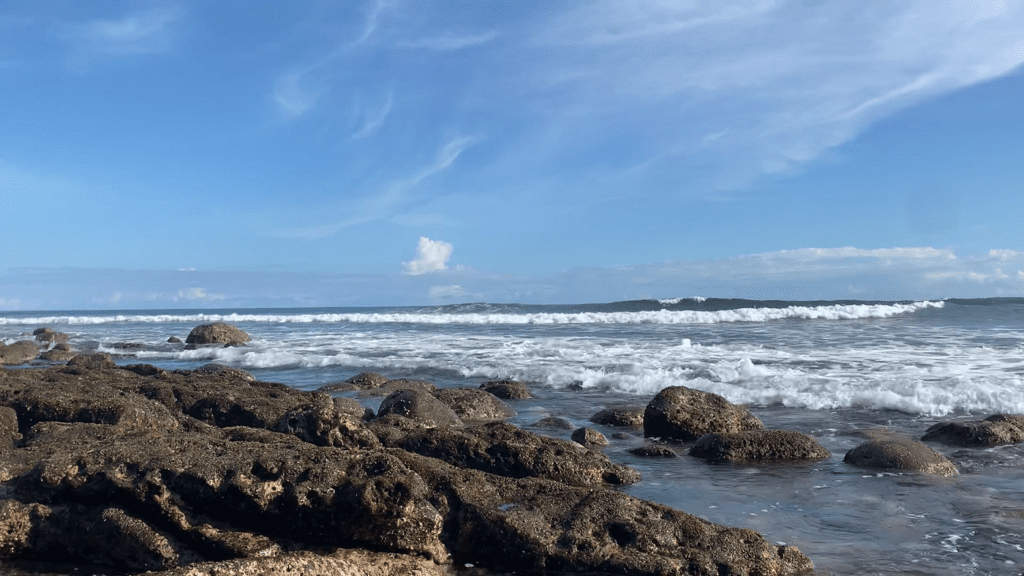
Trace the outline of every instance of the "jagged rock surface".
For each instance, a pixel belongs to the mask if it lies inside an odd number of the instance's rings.
[[[707,433],[726,433],[759,429],[763,427],[760,421],[749,412],[745,407],[732,404],[719,395],[681,386],[673,386],[661,390],[648,404],[644,413],[644,436],[655,437],[684,441],[692,441]]]

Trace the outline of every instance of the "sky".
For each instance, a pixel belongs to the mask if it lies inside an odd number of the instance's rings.
[[[309,0],[293,4],[258,1],[7,1],[0,5],[0,276],[0,310],[30,310],[425,305],[465,302],[578,303],[691,296],[790,299],[923,299],[1024,295],[1024,71],[1024,1],[904,0],[900,2],[747,0],[717,3],[680,0],[605,0],[533,2],[394,0]]]

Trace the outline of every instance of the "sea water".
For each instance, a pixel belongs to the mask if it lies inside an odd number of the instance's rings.
[[[726,525],[755,529],[773,542],[795,545],[813,559],[821,574],[1022,574],[1024,563],[1024,447],[965,449],[931,445],[957,464],[962,474],[952,478],[876,472],[843,464],[844,453],[876,433],[918,438],[934,422],[962,417],[981,418],[996,413],[1024,413],[1024,299],[941,300],[913,302],[802,302],[680,298],[566,306],[474,304],[418,308],[362,308],[37,312],[0,313],[0,340],[10,344],[43,325],[68,334],[76,347],[112,353],[120,364],[145,362],[167,369],[187,369],[214,362],[245,368],[259,378],[309,390],[367,371],[431,381],[442,387],[475,387],[489,379],[516,379],[530,384],[536,398],[510,402],[518,412],[511,422],[525,427],[546,416],[563,416],[577,426],[592,425],[610,436],[621,431],[590,424],[588,418],[606,406],[644,406],[664,386],[683,385],[719,394],[732,402],[746,404],[767,428],[796,430],[812,436],[833,453],[830,458],[810,463],[762,465],[710,464],[687,455],[685,445],[676,446],[680,458],[657,460],[634,457],[626,451],[645,442],[640,431],[627,431],[604,449],[610,458],[639,469],[645,479],[621,490]],[[225,321],[252,335],[246,347],[186,349],[166,341],[171,335],[183,339],[196,324]],[[381,398],[360,398],[361,403],[376,410]],[[567,439],[568,432],[543,431]]]

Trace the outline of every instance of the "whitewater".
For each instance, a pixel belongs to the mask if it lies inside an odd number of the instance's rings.
[[[917,438],[934,422],[961,417],[982,418],[993,413],[1024,413],[1024,299],[797,302],[692,297],[558,306],[479,303],[423,307],[367,307],[363,308],[0,312],[0,341],[11,344],[42,325],[68,334],[75,347],[110,353],[119,364],[148,363],[167,369],[190,369],[213,362],[246,369],[260,379],[311,390],[365,371],[431,381],[441,387],[477,386],[489,379],[515,379],[529,384],[537,399],[517,402],[514,423],[524,427],[548,415],[561,416],[582,427],[597,410],[614,404],[642,407],[665,386],[683,385],[719,394],[731,402],[746,404],[767,426],[809,433],[833,453],[832,458],[808,466],[711,466],[685,455],[667,462],[635,458],[625,451],[644,442],[641,434],[627,434],[605,449],[609,456],[639,469],[646,480],[626,491],[729,525],[750,527],[777,541],[798,545],[828,574],[1020,574],[1024,565],[1024,452],[1016,445],[976,451],[934,446],[958,464],[963,474],[953,479],[867,474],[842,463],[842,456],[875,429]],[[253,337],[245,347],[187,349],[169,337],[184,339],[197,324],[227,321]],[[357,398],[375,410],[381,398]]]

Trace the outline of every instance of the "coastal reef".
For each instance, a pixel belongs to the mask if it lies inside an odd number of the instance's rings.
[[[813,563],[795,547],[772,544],[752,530],[726,527],[616,491],[613,487],[639,481],[640,474],[586,445],[541,435],[500,421],[514,412],[492,394],[516,399],[527,391],[505,381],[474,391],[440,391],[366,375],[349,383],[356,391],[389,390],[376,414],[355,400],[257,380],[241,369],[212,365],[193,370],[168,371],[146,364],[117,365],[105,354],[80,354],[64,364],[0,371],[0,570],[39,560],[91,567],[122,574],[213,575],[304,573],[438,576],[466,563],[490,571],[522,574],[733,575],[767,576],[806,573]],[[730,433],[761,426],[746,412],[705,396],[700,400],[719,409]],[[195,345],[243,345],[239,335],[222,330]],[[705,426],[688,416],[691,436],[703,434]]]

